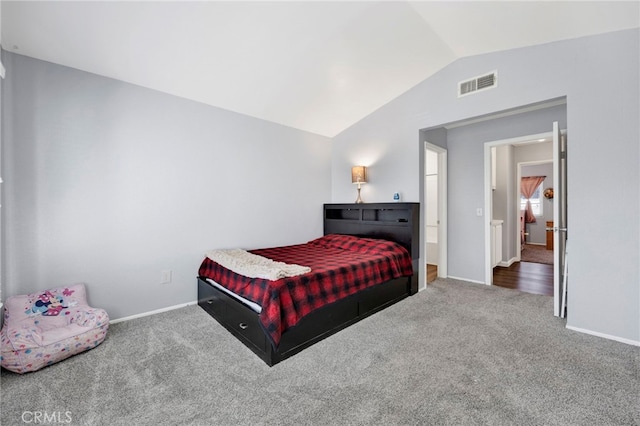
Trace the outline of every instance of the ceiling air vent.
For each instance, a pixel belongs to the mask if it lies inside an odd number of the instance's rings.
[[[497,71],[493,71],[493,72],[467,80],[458,83],[458,96],[459,97],[496,87],[497,85]]]

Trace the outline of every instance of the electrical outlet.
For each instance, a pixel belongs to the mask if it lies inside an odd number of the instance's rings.
[[[172,278],[172,271],[170,270],[162,270],[161,273],[160,284],[167,284],[171,282]]]

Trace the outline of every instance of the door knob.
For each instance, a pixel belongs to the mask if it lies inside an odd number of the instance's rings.
[[[561,232],[567,232],[567,228],[551,227],[546,227],[546,231],[551,231],[556,232],[560,231]]]

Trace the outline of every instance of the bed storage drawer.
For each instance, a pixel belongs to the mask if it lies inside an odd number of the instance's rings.
[[[267,348],[267,339],[260,325],[258,314],[246,307],[240,302],[225,294],[201,278],[198,278],[198,304],[222,325],[255,351],[264,352]]]
[[[316,341],[315,337],[332,334],[337,330],[344,328],[344,324],[349,323],[358,316],[358,303],[356,298],[352,296],[329,305],[327,305],[309,314],[300,320],[298,324],[287,330],[286,338],[280,342],[279,351],[286,356],[289,351],[295,351],[298,347],[303,347],[311,342]]]
[[[198,279],[198,305],[202,307],[206,311],[215,318],[219,320],[223,318],[226,309],[224,301],[220,292],[216,291],[215,288],[205,281]]]
[[[259,317],[258,314],[250,311],[238,302],[235,304],[228,304],[225,319],[228,325],[234,330],[236,335],[240,336],[249,342],[261,351],[266,351],[266,338],[259,321]]]
[[[359,316],[371,311],[379,309],[391,304],[407,296],[410,283],[410,278],[399,278],[367,289],[359,301]]]

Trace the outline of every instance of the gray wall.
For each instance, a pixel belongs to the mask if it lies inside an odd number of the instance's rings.
[[[566,123],[569,141],[568,193],[571,305],[567,322],[568,327],[640,343],[639,303],[640,299],[640,179],[638,166],[640,130],[639,73],[640,31],[635,29],[465,58],[457,61],[340,134],[334,138],[332,161],[332,198],[334,202],[350,201],[354,194],[348,178],[348,169],[359,159],[371,160],[371,180],[363,194],[368,201],[385,201],[393,190],[401,188],[407,201],[418,201],[422,199],[420,165],[422,141],[418,141],[419,130],[441,127],[447,124],[566,97]],[[449,274],[472,280],[484,280],[484,220],[475,216],[475,207],[483,205],[482,145],[496,136],[478,135],[475,146],[449,145]],[[458,81],[498,69],[498,88],[457,99],[456,90]],[[592,209],[592,195],[598,193],[607,194],[607,209]],[[528,132],[541,130],[521,128],[509,137],[523,136]]]
[[[207,249],[231,247],[253,248],[304,242],[322,234],[322,204],[330,200],[330,139],[94,75],[5,52],[7,75],[4,85],[3,165],[5,182],[6,258],[4,276],[8,296],[81,281],[87,283],[91,303],[106,309],[113,319],[196,301],[196,273]],[[159,284],[161,270],[173,270],[173,281],[167,285]]]
[[[448,183],[449,241],[448,247],[449,275],[475,281],[484,282],[485,258],[477,256],[476,250],[480,247],[483,254],[485,238],[483,225],[485,217],[477,217],[475,213],[476,208],[484,208],[484,143],[508,139],[517,136],[523,136],[549,132],[554,121],[558,121],[561,129],[567,127],[565,105],[551,107],[453,128],[447,132],[447,140],[449,167]],[[507,209],[497,218],[495,214],[493,219],[503,219],[503,242],[515,241],[519,228],[519,219],[515,217],[515,209]],[[515,167],[513,163],[504,176],[507,182],[504,188],[505,196],[512,199],[512,195],[516,191],[513,185],[507,186],[509,181],[515,181]],[[514,253],[515,246],[503,246],[503,259],[509,259]],[[505,176],[508,172],[512,177]]]
[[[500,141],[517,136],[523,136],[549,132],[552,121],[558,121],[561,128],[566,127],[566,105],[557,105],[531,111],[464,125],[457,125],[449,129],[442,127],[422,131],[420,136],[429,142],[433,141],[448,149],[448,160],[450,167],[448,171],[448,231],[449,235],[448,248],[448,276],[481,282],[484,280],[484,259],[474,255],[473,250],[479,245],[483,246],[485,237],[483,227],[483,217],[477,217],[475,213],[476,208],[484,208],[484,142]],[[503,260],[510,260],[516,256],[516,240],[519,236],[519,218],[515,214],[517,167],[518,162],[539,160],[542,153],[548,158],[549,150],[541,149],[534,144],[526,147],[499,146],[497,154],[497,187],[493,194],[493,219],[503,219]]]

